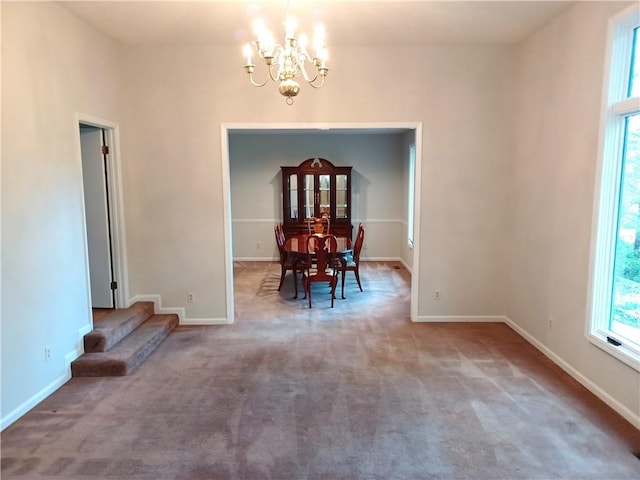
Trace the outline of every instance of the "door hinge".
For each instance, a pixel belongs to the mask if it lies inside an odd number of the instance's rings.
[[[117,283],[116,281],[112,281],[110,287],[111,285],[111,290],[115,290],[119,287],[117,287]]]
[[[104,155],[108,155],[109,153],[109,147],[107,145],[103,145],[102,148],[102,154]]]

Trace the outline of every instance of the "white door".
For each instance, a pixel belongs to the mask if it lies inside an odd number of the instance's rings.
[[[86,219],[92,308],[114,308],[112,256],[110,236],[110,226],[107,191],[106,160],[103,152],[104,138],[103,129],[91,126],[80,125],[81,150]]]

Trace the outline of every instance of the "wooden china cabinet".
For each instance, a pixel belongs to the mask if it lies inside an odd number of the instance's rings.
[[[324,214],[328,214],[330,221],[330,229],[332,234],[352,238],[351,209],[351,173],[352,167],[336,167],[328,160],[321,158],[309,158],[296,167],[281,166],[283,191],[283,229],[286,237],[293,235],[307,232],[307,226],[304,220],[311,217],[320,217]]]

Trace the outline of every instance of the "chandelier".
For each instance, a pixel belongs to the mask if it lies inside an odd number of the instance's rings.
[[[249,44],[245,45],[243,51],[246,61],[244,68],[249,77],[251,84],[258,87],[264,86],[270,79],[274,82],[280,82],[279,91],[285,97],[288,105],[293,104],[293,97],[297,96],[301,85],[294,79],[301,76],[312,88],[320,88],[324,83],[328,70],[326,65],[327,51],[325,44],[325,35],[323,27],[319,25],[315,27],[313,43],[314,56],[310,55],[307,49],[308,41],[307,35],[301,34],[299,40],[294,35],[297,23],[294,17],[288,16],[284,23],[285,29],[284,44],[277,44],[262,19],[256,19],[253,25],[256,39]],[[266,66],[267,76],[263,82],[256,82],[253,75],[255,66],[252,62],[252,55],[254,51]]]

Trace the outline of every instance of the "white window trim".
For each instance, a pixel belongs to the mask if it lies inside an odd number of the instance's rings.
[[[415,193],[416,171],[416,146],[414,142],[409,145],[409,177],[408,200],[408,216],[407,241],[409,249],[413,249],[414,245],[414,232],[415,210]]]
[[[636,370],[640,372],[640,352],[632,344],[628,344],[608,329],[611,307],[611,293],[613,285],[613,264],[614,260],[623,148],[623,141],[626,117],[635,113],[640,113],[640,97],[627,98],[631,55],[631,44],[629,37],[633,38],[633,31],[640,23],[640,5],[634,4],[609,20],[602,101],[596,182],[594,201],[589,302],[587,310],[586,337],[590,342]],[[621,345],[616,346],[607,340],[609,336],[622,341]]]

